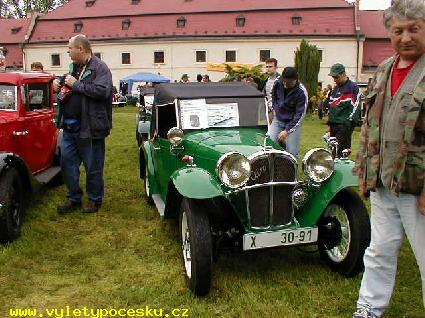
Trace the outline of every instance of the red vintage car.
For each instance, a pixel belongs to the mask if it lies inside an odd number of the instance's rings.
[[[59,162],[61,131],[55,127],[54,121],[55,117],[54,96],[52,83],[54,79],[54,75],[37,72],[25,73],[19,72],[0,73],[0,242],[9,242],[14,240],[19,236],[23,217],[25,199],[27,195],[37,189],[40,185],[48,183],[55,178],[61,179]]]

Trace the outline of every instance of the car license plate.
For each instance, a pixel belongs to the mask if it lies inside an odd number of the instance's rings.
[[[245,234],[243,237],[243,250],[249,250],[266,248],[271,247],[294,245],[313,243],[317,241],[318,237],[318,227],[312,228],[306,228],[290,230],[284,230],[254,234]]]

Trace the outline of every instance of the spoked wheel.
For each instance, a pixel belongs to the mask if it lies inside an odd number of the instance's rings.
[[[363,268],[363,258],[364,252],[370,241],[370,222],[367,210],[359,196],[354,192],[350,190],[344,190],[333,199],[326,209],[319,223],[319,250],[321,256],[331,269],[345,276],[350,277],[357,275]]]
[[[153,204],[152,194],[151,193],[149,182],[148,169],[147,164],[145,164],[144,170],[145,168],[144,175],[144,191],[147,203],[151,205]]]
[[[210,225],[208,216],[199,206],[197,202],[184,198],[181,203],[180,216],[180,229],[182,244],[183,259],[187,282],[190,289],[195,295],[200,296],[206,295],[210,291],[212,276],[212,241]]]
[[[12,168],[10,170],[6,171],[0,179],[0,242],[4,243],[13,241],[20,236],[23,214],[23,189],[19,174],[16,169]]]

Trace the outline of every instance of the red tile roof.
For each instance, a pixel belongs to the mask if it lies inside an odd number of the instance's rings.
[[[21,44],[10,44],[4,45],[0,44],[0,46],[4,46],[7,50],[6,59],[6,67],[17,67],[19,68],[23,66],[23,56],[22,49],[20,45]]]
[[[86,0],[70,0],[68,3],[50,12],[40,19],[61,19],[91,17],[120,16],[124,16],[146,14],[168,14],[173,13],[177,14],[201,12],[218,12],[260,10],[304,9],[334,7],[339,8],[353,7],[344,0],[275,0],[174,0],[142,0],[137,4],[133,5],[131,0],[96,0],[93,6],[89,7],[86,6]]]
[[[387,58],[393,55],[394,51],[389,40],[369,40],[367,38],[363,45],[363,66],[377,66]]]
[[[23,63],[23,55],[21,45],[25,40],[30,27],[34,17],[32,14],[30,17],[22,19],[6,19],[0,18],[0,47],[4,47],[7,51],[6,58],[6,67],[22,67]]]
[[[360,11],[360,24],[361,32],[368,38],[374,38],[379,39],[388,38],[387,30],[385,28],[383,24],[383,11]]]
[[[24,41],[26,33],[28,32],[28,28],[31,22],[31,17],[23,19],[8,19],[0,18],[0,33],[1,35],[0,40],[0,44],[13,43],[21,43]],[[13,33],[12,30],[17,30]]]
[[[121,8],[116,8],[118,2],[109,1],[105,3],[111,6],[115,3],[115,16],[82,18],[82,13],[75,19],[68,18],[60,20],[50,19],[59,15],[55,11],[67,9],[67,5],[49,13],[45,16],[39,19],[31,39],[30,43],[45,42],[62,42],[74,35],[74,25],[78,20],[84,24],[81,33],[86,34],[91,40],[103,39],[177,37],[202,36],[263,36],[268,35],[283,36],[355,36],[354,17],[353,7],[342,0],[301,0],[296,3],[297,7],[305,6],[307,2],[315,8],[287,10],[289,1],[263,0],[238,0],[227,2],[229,6],[220,9],[216,5],[226,3],[222,0],[204,2],[203,12],[199,9],[201,0],[193,0],[189,2],[173,0],[181,6],[190,4],[196,7],[189,13],[182,13],[177,9],[165,14],[122,15],[127,10],[125,5]],[[141,0],[140,5],[126,5],[135,8],[143,8],[142,4],[151,7],[149,12],[153,12],[154,5],[159,10],[158,1],[148,0]],[[84,0],[70,0],[68,12],[74,12],[69,16],[75,16],[73,6],[85,4]],[[242,14],[246,18],[245,27],[236,27],[236,18]],[[240,8],[259,8],[244,12],[237,11],[231,12],[229,7],[234,8],[236,2]],[[186,18],[186,26],[182,28],[177,28],[177,19],[182,16]],[[301,25],[292,25],[292,18],[295,14],[302,18]],[[123,19],[129,19],[131,23],[129,30],[122,30],[122,23]],[[282,9],[270,10],[262,10],[265,3]],[[95,6],[101,7],[104,0],[96,0]],[[328,4],[334,8],[327,8],[319,7],[318,4]],[[108,8],[101,10],[107,14]],[[226,12],[216,12],[221,9]],[[93,9],[93,7],[79,10]]]

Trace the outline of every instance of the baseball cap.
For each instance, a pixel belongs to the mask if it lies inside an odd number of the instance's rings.
[[[282,73],[282,77],[283,79],[292,80],[297,80],[298,78],[298,74],[297,70],[293,67],[285,67]]]
[[[345,68],[343,64],[339,63],[333,64],[330,70],[329,76],[337,76],[345,72]]]

